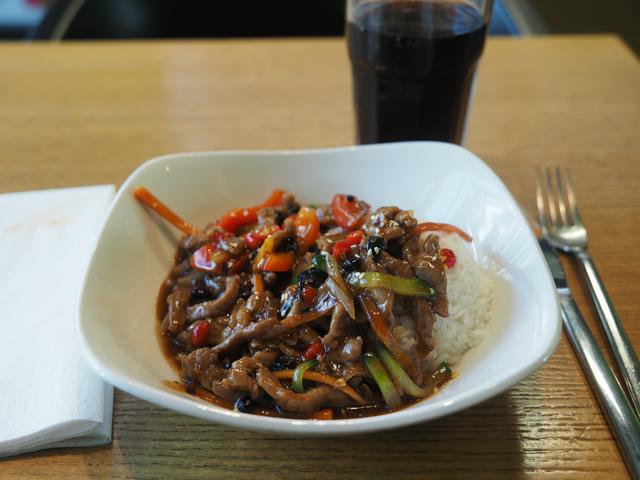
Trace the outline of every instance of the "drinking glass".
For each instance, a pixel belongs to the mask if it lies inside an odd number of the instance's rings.
[[[476,70],[484,45],[493,0],[347,0],[347,40],[352,69],[358,143],[374,143],[411,140],[434,140],[461,143],[464,136],[465,121]]]

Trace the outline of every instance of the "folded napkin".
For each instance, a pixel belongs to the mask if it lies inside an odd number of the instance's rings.
[[[114,187],[110,185],[14,193],[0,195],[0,457],[53,447],[71,447],[101,445],[110,442],[113,399],[113,388],[101,380],[82,359],[75,329],[75,310],[83,278],[100,230],[114,195]]]

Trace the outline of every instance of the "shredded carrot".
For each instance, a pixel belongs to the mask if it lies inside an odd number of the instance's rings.
[[[472,242],[473,238],[468,234],[460,228],[450,224],[445,223],[426,222],[416,225],[412,231],[413,234],[419,234],[426,231],[440,231],[450,233],[454,233],[458,235],[467,242]]]
[[[188,235],[197,235],[201,233],[200,230],[190,224],[180,217],[165,205],[147,189],[142,186],[138,186],[133,193],[135,198],[142,203],[153,210],[163,218]]]
[[[330,307],[329,309],[317,311],[318,310],[314,310],[299,314],[292,315],[282,320],[280,324],[284,326],[288,329],[291,329],[306,323],[308,323],[328,314]]]
[[[372,299],[365,295],[360,294],[358,299],[375,335],[387,348],[402,367],[414,380],[418,378],[419,374],[418,369],[409,356],[404,352],[391,332],[387,324],[387,318]]]
[[[365,400],[354,389],[347,385],[344,379],[340,378],[340,379],[327,375],[312,371],[306,371],[303,375],[303,380],[307,380],[328,385],[342,392],[360,404],[364,404]],[[283,380],[283,379],[290,380],[293,376],[294,370],[282,370],[273,372],[276,378]]]
[[[254,272],[253,276],[254,288],[255,292],[260,293],[264,293],[265,289],[263,276],[261,272]]]
[[[321,420],[332,420],[333,418],[333,409],[329,408],[325,409],[324,409],[316,411],[315,413],[311,415],[310,419]]]

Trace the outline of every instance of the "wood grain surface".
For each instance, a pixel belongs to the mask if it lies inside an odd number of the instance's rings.
[[[135,167],[150,157],[171,152],[218,149],[309,148],[352,144],[354,138],[348,61],[344,40],[269,40],[145,43],[0,44],[0,192],[103,183],[121,183]],[[311,478],[403,478],[492,479],[496,478],[617,479],[628,475],[606,423],[565,336],[553,357],[542,369],[506,393],[453,416],[407,429],[351,438],[301,440],[238,431],[176,414],[117,391],[112,445],[97,448],[51,450],[0,461],[0,478]],[[477,92],[472,107],[467,146],[494,168],[525,208],[533,209],[534,166],[560,165],[571,167],[585,222],[590,229],[591,251],[635,347],[640,347],[640,248],[640,68],[632,53],[613,36],[568,36],[515,39],[490,39],[480,67]],[[604,350],[608,352],[584,287],[573,273],[569,278],[580,306]]]

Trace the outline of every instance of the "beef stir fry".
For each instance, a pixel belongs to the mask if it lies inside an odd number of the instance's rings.
[[[426,369],[424,359],[433,348],[432,329],[436,314],[445,318],[448,314],[446,269],[455,266],[455,255],[449,250],[440,248],[436,231],[454,232],[470,241],[466,234],[450,224],[418,223],[411,213],[392,206],[372,210],[368,204],[350,195],[335,195],[329,205],[302,205],[289,193],[277,189],[262,205],[232,210],[200,231],[174,214],[142,186],[136,190],[135,197],[186,233],[179,243],[173,266],[161,290],[159,304],[160,332],[179,368],[187,392],[201,392],[222,404],[244,412],[295,417],[328,419],[386,413],[429,395],[451,378],[451,371],[445,363],[433,372]]]

